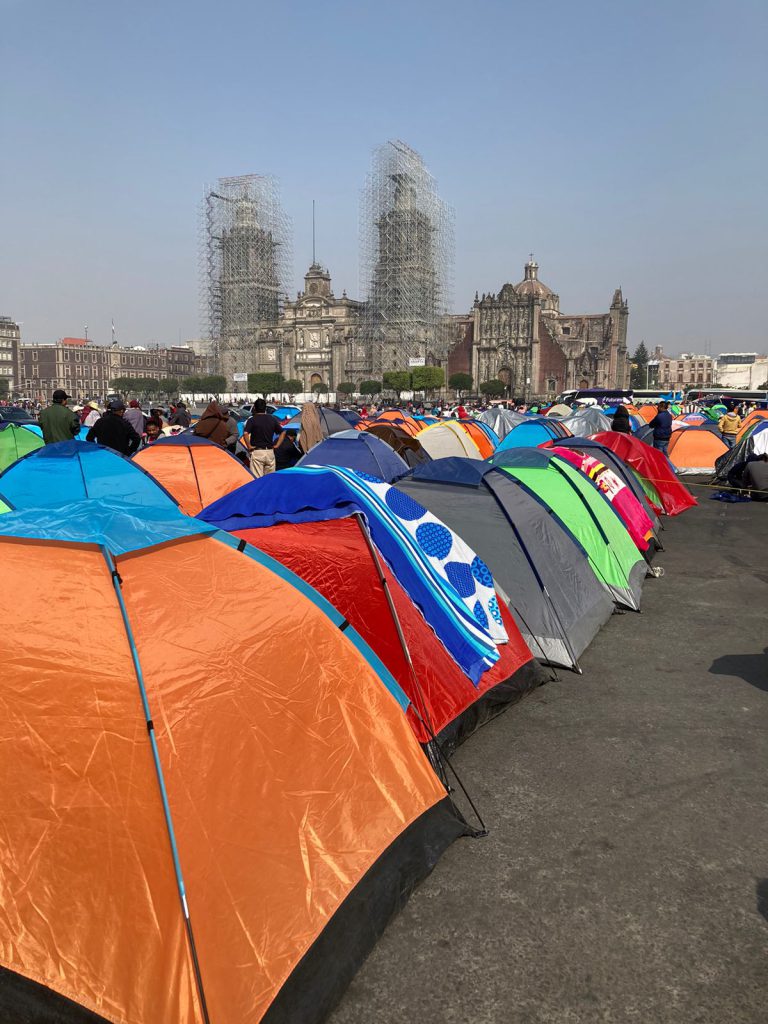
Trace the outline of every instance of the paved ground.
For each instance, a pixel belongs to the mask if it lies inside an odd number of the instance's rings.
[[[720,504],[703,495],[700,507],[668,523],[658,561],[667,570],[664,579],[646,581],[643,614],[615,615],[583,658],[583,678],[568,673],[476,734],[454,759],[479,801],[492,832],[488,839],[457,842],[387,931],[331,1018],[332,1024],[593,1024],[765,1024],[768,1010],[768,506]]]

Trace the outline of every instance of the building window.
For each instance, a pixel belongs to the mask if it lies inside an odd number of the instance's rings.
[[[570,326],[566,326],[562,328],[562,333],[567,336],[571,334],[571,330]]]

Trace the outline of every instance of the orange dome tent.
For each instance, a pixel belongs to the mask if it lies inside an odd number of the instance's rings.
[[[158,481],[175,499],[184,513],[193,517],[209,504],[253,479],[252,475],[241,462],[218,445],[189,433],[166,437],[139,451],[132,460]]]
[[[768,410],[757,409],[748,414],[744,419],[740,428],[737,434],[737,440],[741,440],[744,435],[749,432],[750,427],[764,419],[768,418]]]
[[[413,436],[419,433],[422,428],[422,424],[401,410],[387,410],[377,415],[374,419],[366,421],[361,426],[362,429],[367,429],[372,425],[385,423],[398,426],[407,433]]]
[[[729,450],[717,434],[709,430],[690,427],[672,433],[668,447],[668,457],[679,474],[709,473],[714,471],[715,461]]]
[[[657,407],[653,405],[643,405],[637,410],[637,414],[647,423],[650,423],[655,417],[658,411]]]
[[[3,904],[0,909],[0,1019],[134,1024],[284,1021],[315,1024],[324,1018],[392,915],[453,839],[467,831],[408,725],[402,691],[346,621],[324,599],[265,555],[175,511],[90,500],[66,507],[0,516],[0,550],[6,584],[0,591],[0,613],[21,630],[4,630],[0,641],[6,704],[0,727]],[[58,599],[43,610],[29,578],[44,579]],[[232,615],[230,593],[247,594],[247,615]],[[157,591],[194,595],[169,609]]]

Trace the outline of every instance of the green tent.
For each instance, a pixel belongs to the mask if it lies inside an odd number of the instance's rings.
[[[490,461],[503,469],[550,511],[560,524],[584,550],[595,576],[609,591],[617,603],[634,610],[639,610],[642,585],[646,572],[646,564],[620,518],[606,498],[589,478],[565,460],[541,448],[518,448],[496,453]]]
[[[9,422],[0,423],[0,473],[9,466],[25,455],[44,446],[41,437],[22,426]]]

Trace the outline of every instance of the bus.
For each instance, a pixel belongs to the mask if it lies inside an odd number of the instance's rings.
[[[556,402],[568,405],[578,401],[584,404],[594,404],[605,405],[631,402],[633,393],[629,390],[597,388],[587,388],[585,389],[574,389],[565,391],[556,397]]]
[[[656,404],[663,400],[674,402],[679,402],[682,398],[682,391],[678,391],[653,389],[632,389],[633,403],[647,403]]]
[[[738,403],[756,403],[760,409],[768,407],[768,390],[753,390],[731,389],[713,386],[715,387],[691,387],[685,394],[685,403],[698,403],[702,405],[711,405],[718,401]]]

